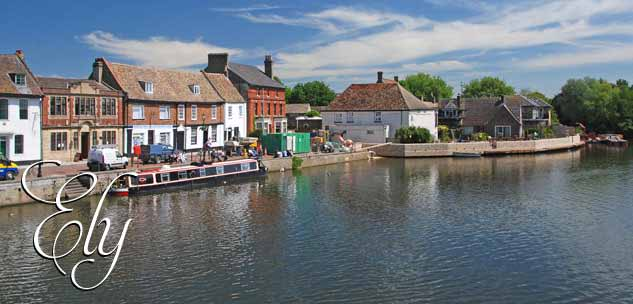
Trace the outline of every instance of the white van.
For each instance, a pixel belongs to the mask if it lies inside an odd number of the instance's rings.
[[[116,146],[95,146],[89,151],[87,164],[89,169],[92,171],[109,170],[115,168],[121,168],[125,169],[128,164],[128,158],[122,155],[116,148]]]

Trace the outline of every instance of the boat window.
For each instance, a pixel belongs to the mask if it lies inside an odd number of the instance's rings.
[[[241,165],[239,164],[235,164],[231,165],[225,165],[224,168],[224,172],[226,173],[230,173],[239,172],[241,168]]]
[[[241,166],[241,171],[248,171],[249,169],[249,164],[247,163],[242,163]]]
[[[163,173],[159,176],[161,176],[161,181],[164,182],[170,181],[170,178],[169,173]]]
[[[142,185],[147,184],[151,184],[154,182],[153,179],[153,175],[141,175],[139,176],[138,177],[138,183]]]
[[[179,175],[178,172],[170,172],[169,175],[171,181],[175,181],[179,179]]]
[[[255,162],[250,162],[250,169],[253,170],[257,169],[257,163]]]
[[[206,176],[206,170],[204,169],[199,169],[199,176]]]
[[[188,170],[188,172],[187,172],[189,177],[192,178],[199,177],[200,175],[200,170]]]
[[[204,170],[206,170],[205,175],[207,176],[211,176],[216,174],[216,168],[214,167],[209,167]]]
[[[187,171],[179,171],[178,174],[178,178],[181,179],[187,179],[188,177]]]
[[[217,174],[223,174],[224,172],[224,167],[222,166],[217,166],[219,167],[215,167]]]

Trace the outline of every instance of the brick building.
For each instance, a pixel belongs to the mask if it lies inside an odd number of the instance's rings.
[[[89,149],[96,145],[115,145],[122,151],[123,109],[123,93],[102,83],[87,79],[75,79],[44,77],[37,77],[44,96],[42,104],[42,140],[43,158],[49,160],[74,161],[87,158]]]
[[[270,55],[265,56],[264,64],[265,68],[264,72],[255,66],[233,63],[228,61],[228,54],[209,54],[209,62],[205,71],[215,73],[226,73],[230,80],[247,102],[247,130],[249,133],[257,129],[261,129],[266,133],[272,133],[287,132],[287,127],[285,96],[285,87],[274,79],[272,69],[273,61]]]

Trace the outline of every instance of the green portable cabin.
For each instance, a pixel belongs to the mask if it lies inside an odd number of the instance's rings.
[[[279,151],[283,151],[288,150],[294,153],[307,153],[311,151],[310,142],[310,133],[275,133],[273,134],[267,134],[262,136],[262,147],[265,148],[268,154],[273,154]]]

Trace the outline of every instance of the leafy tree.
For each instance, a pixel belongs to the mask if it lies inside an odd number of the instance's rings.
[[[406,79],[400,81],[400,84],[412,93],[417,97],[429,101],[436,101],[442,98],[449,98],[453,96],[453,88],[445,82],[442,78],[423,73],[418,73],[418,74],[406,76]]]
[[[399,139],[401,143],[429,143],[433,141],[433,137],[428,129],[424,128],[416,127],[410,126],[412,127],[403,127],[396,130],[395,136]]]
[[[336,94],[328,85],[321,81],[312,81],[305,83],[299,83],[292,88],[291,92],[286,96],[290,97],[287,99],[288,103],[308,103],[313,106],[327,106],[336,96]]]
[[[307,112],[304,114],[308,117],[320,117],[320,115],[321,115],[319,111],[315,110],[311,110]]]
[[[473,80],[464,86],[463,92],[463,96],[468,97],[487,97],[507,95],[515,95],[515,89],[507,84],[502,80],[496,77],[488,77]]]

